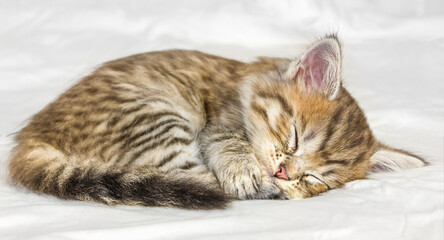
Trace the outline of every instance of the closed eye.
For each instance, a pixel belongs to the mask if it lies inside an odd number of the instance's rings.
[[[298,136],[297,131],[295,126],[294,130],[295,128],[294,133],[295,137],[293,138],[295,138],[294,143],[295,144],[293,148],[293,153],[295,153],[297,151],[298,147]]]

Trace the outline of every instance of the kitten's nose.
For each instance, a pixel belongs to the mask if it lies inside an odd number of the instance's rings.
[[[278,179],[282,179],[289,180],[289,178],[286,172],[285,166],[281,165],[280,164],[279,170],[275,173],[275,177],[280,178]]]

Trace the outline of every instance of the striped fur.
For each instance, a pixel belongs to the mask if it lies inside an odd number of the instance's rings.
[[[244,63],[193,51],[173,50],[140,54],[106,63],[63,94],[31,119],[16,137],[17,145],[11,154],[10,175],[15,182],[37,192],[54,195],[61,198],[94,201],[112,205],[119,204],[150,206],[165,206],[198,209],[224,208],[231,199],[281,199],[310,197],[333,188],[341,187],[348,181],[363,178],[369,169],[388,168],[394,164],[402,167],[421,166],[424,162],[411,154],[408,163],[403,163],[402,156],[408,153],[386,147],[374,139],[362,111],[340,82],[341,60],[340,46],[335,36],[328,36],[314,45],[299,59],[295,60],[264,57],[253,63]],[[284,180],[275,176],[281,165],[285,168],[288,179]],[[390,161],[390,156],[396,156],[396,161]],[[387,154],[392,150],[398,154]]]

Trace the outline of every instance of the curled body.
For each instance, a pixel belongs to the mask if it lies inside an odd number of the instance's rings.
[[[426,163],[420,158],[407,152],[386,146],[375,139],[358,104],[344,88],[341,81],[342,59],[341,46],[335,35],[329,35],[316,42],[298,59],[269,58],[263,57],[252,63],[245,63],[195,51],[173,50],[139,54],[106,63],[64,93],[32,118],[16,137],[17,144],[11,154],[10,175],[14,182],[31,190],[68,199],[94,201],[112,205],[117,204],[178,207],[196,209],[224,208],[231,199],[283,199],[312,197],[328,190],[343,186],[346,182],[364,178],[372,170],[392,170],[422,166]]]

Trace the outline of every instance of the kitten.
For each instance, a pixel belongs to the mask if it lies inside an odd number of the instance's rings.
[[[272,199],[305,198],[342,186],[349,181],[363,178],[373,169],[392,170],[424,166],[426,161],[407,152],[391,148],[378,142],[374,137],[359,106],[341,84],[341,46],[335,35],[329,35],[319,40],[297,60],[263,57],[252,63],[245,63],[193,51],[172,50],[135,55],[106,63],[70,89],[32,118],[16,137],[17,145],[13,150],[10,165],[10,174],[13,181],[34,191],[69,199],[94,201],[112,205],[117,204],[152,206],[169,206],[194,209],[224,208],[231,199]]]

